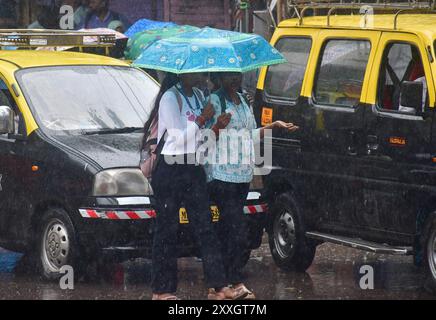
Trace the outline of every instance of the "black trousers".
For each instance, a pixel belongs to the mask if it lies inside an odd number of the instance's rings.
[[[210,288],[217,288],[227,286],[228,282],[226,278],[218,238],[213,227],[206,181],[206,176],[204,170],[201,166],[189,165],[168,165],[162,157],[153,175],[151,182],[156,199],[158,212],[155,223],[152,256],[152,289],[156,294],[177,292],[177,262],[178,254],[177,250],[179,221],[179,210],[183,202],[187,211],[189,221],[195,231],[197,242],[201,247],[201,251],[206,284]]]
[[[245,216],[243,210],[249,190],[249,184],[241,183],[230,183],[217,180],[214,180],[208,184],[211,200],[215,202],[219,209],[220,213],[220,220],[217,226],[217,230],[220,241],[224,262],[225,269],[227,278],[231,284],[237,284],[243,282],[242,270],[245,264],[244,257],[244,253],[248,248],[248,230],[247,221]]]

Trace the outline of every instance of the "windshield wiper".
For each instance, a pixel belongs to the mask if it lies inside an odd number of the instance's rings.
[[[142,132],[143,128],[141,127],[126,127],[124,128],[104,129],[100,130],[88,131],[83,131],[83,135],[96,135],[115,134],[129,133],[138,132]]]

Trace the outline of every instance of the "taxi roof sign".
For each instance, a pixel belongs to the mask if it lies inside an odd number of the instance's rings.
[[[0,29],[0,46],[5,47],[11,46],[27,48],[46,47],[59,47],[63,46],[80,47],[111,47],[116,45],[116,35],[108,33],[98,33],[78,31],[60,30],[40,30],[18,29]]]

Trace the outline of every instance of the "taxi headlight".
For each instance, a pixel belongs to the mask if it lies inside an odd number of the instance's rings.
[[[150,184],[139,169],[135,169],[112,169],[103,171],[96,174],[94,181],[93,194],[95,196],[128,196],[149,195],[153,195],[152,189]]]

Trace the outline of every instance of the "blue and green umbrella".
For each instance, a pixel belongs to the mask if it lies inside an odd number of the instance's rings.
[[[169,28],[170,27],[178,26],[176,24],[171,22],[157,21],[146,19],[141,19],[137,21],[125,32],[125,35],[129,38],[140,32],[147,30],[160,29],[165,27]]]
[[[182,26],[178,26],[166,27],[158,29],[148,30],[137,33],[132,37],[128,41],[127,46],[125,52],[125,58],[128,60],[133,60],[137,59],[142,52],[150,45],[159,40],[179,35],[183,33],[199,30],[199,28],[187,25]]]
[[[261,36],[254,34],[248,34],[216,29],[207,27],[197,31],[189,32],[157,41],[146,48],[144,50],[134,62],[133,65],[138,67],[159,70],[179,74],[201,72],[247,72],[265,66],[283,63],[287,62],[285,58]]]

